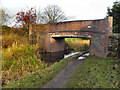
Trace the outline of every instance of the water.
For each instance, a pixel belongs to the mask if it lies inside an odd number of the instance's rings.
[[[72,49],[72,53],[70,50],[69,53],[66,54],[66,51],[54,52],[53,53],[47,52],[43,55],[43,59],[41,59],[48,63],[60,62],[58,61],[62,60],[60,59],[67,58],[76,54],[80,53],[81,54],[80,50],[78,53],[78,51],[74,52]],[[85,54],[78,58],[79,59],[84,59],[90,54],[88,53]]]
[[[77,59],[81,60],[86,59],[86,57],[81,56]]]
[[[51,63],[59,61],[64,58],[64,51],[61,51],[57,52],[52,52],[54,53],[46,52],[44,55],[44,56],[43,60],[48,63]]]
[[[85,58],[89,56],[89,53],[85,53],[87,54],[83,54],[82,56],[78,57],[78,60],[82,60],[87,59]]]
[[[89,53],[87,53],[82,56],[89,56]]]
[[[45,52],[42,59],[43,60],[48,63],[51,63],[59,61],[64,58],[67,58],[73,55],[80,53],[81,52],[76,51],[78,52],[73,52],[73,50],[69,50],[66,54],[66,51],[62,51],[50,53],[51,52]]]
[[[64,58],[67,58],[73,55],[80,53],[81,52],[73,52],[71,53],[66,55],[65,53]]]

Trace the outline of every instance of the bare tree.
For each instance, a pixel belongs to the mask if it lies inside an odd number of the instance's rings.
[[[42,21],[42,13],[40,7],[39,9],[35,9],[36,11],[36,24],[42,24],[41,19]]]
[[[10,16],[5,9],[0,9],[0,13],[1,17],[0,20],[2,21],[1,24],[3,25],[7,25],[7,24],[11,17]]]
[[[66,15],[64,13],[59,6],[55,5],[49,5],[49,6],[45,8],[42,16],[41,17],[41,21],[46,24],[50,24],[60,22],[67,19]]]

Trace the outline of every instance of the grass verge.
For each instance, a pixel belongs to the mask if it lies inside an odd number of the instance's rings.
[[[33,75],[25,77],[25,78],[14,82],[10,82],[8,85],[4,85],[3,88],[34,88],[32,87],[37,88],[43,87],[41,86],[45,84],[54,78],[66,65],[67,67],[68,62],[72,60],[73,62],[73,59],[65,58],[67,59],[63,59],[59,62],[56,62],[50,66],[42,70],[40,70],[36,71]],[[81,56],[81,54],[77,54],[74,58],[73,56],[74,60],[79,56]]]
[[[32,46],[27,46],[23,45],[19,46],[15,45],[13,49],[13,47],[8,48],[3,50],[2,55],[3,55],[2,66],[2,82],[3,84],[7,84],[12,81],[16,81],[24,77],[25,76],[27,76],[29,74],[33,74],[35,71],[45,69],[47,67],[47,63],[44,62],[40,60],[41,55],[39,54],[39,50],[37,50],[37,46],[36,45]]]
[[[68,61],[64,59],[64,60],[59,61],[61,62],[56,62],[52,65],[43,70],[39,70],[32,75],[30,76],[28,76],[23,79],[13,82],[11,82],[7,85],[3,86],[3,88],[34,88],[32,87],[37,88],[39,88],[44,84],[48,82],[53,78],[55,77],[57,73],[61,71],[67,64]]]
[[[65,87],[68,88],[117,88],[118,86],[118,81],[119,83],[118,79],[119,75],[117,69],[118,71],[118,64],[115,63],[114,60],[103,59],[96,57],[88,57],[88,59],[87,59],[80,64],[75,71],[72,76],[68,81]]]

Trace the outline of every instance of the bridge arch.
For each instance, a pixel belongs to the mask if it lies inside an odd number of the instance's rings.
[[[66,38],[81,38],[90,39],[91,41],[91,36],[89,35],[51,35],[50,46],[50,52],[53,52],[64,51],[65,39]],[[53,48],[52,49],[52,47],[53,47]]]
[[[46,47],[46,51],[49,52],[56,52],[64,50],[64,38],[69,37],[77,37],[90,38],[91,42],[90,49],[90,55],[94,55],[99,57],[103,57],[103,58],[107,56],[108,50],[108,39],[111,34],[112,36],[112,26],[113,18],[111,17],[105,17],[107,18],[96,20],[85,20],[71,21],[56,23],[58,24],[47,25],[48,29],[43,35],[43,33],[39,33],[39,38],[40,36],[39,40],[41,43],[42,37],[46,40],[45,41],[44,46]]]

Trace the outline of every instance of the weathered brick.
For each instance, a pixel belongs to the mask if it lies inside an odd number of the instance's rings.
[[[50,25],[46,25],[46,27],[49,29],[44,31],[47,32],[49,33],[45,36],[46,40],[45,44],[46,46],[46,51],[51,52],[55,52],[60,51],[64,49],[64,40],[65,39],[61,38],[61,42],[58,41],[60,41],[60,37],[59,39],[52,38],[51,37],[52,33],[51,35],[49,32],[57,32],[52,34],[54,35],[87,35],[91,36],[91,40],[90,53],[91,55],[95,55],[101,57],[106,57],[107,53],[107,48],[105,47],[108,47],[108,39],[109,35],[112,35],[112,21],[113,21],[112,17],[107,17],[107,18],[99,20],[89,20],[73,21],[63,22],[55,24]],[[81,31],[83,32],[77,32],[75,33],[76,30]],[[40,28],[38,25],[38,29]],[[72,31],[72,32],[69,31],[73,30]],[[52,39],[52,41],[50,40]]]

